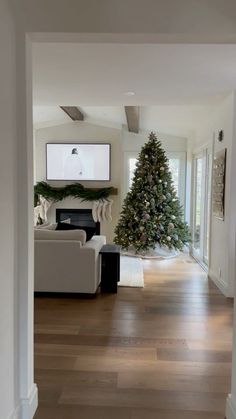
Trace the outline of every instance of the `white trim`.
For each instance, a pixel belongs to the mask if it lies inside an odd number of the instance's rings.
[[[223,280],[218,278],[212,271],[213,270],[209,270],[208,275],[208,276],[215,284],[224,295],[226,297],[232,297],[229,294],[227,285]]]
[[[210,146],[209,144],[208,153],[212,153],[211,168],[211,187],[210,206],[210,217],[208,221],[209,223],[209,240],[208,244],[209,248],[208,255],[208,267],[210,270],[211,263],[212,245],[212,196],[213,192],[212,183],[213,165],[214,160],[215,142],[215,134],[214,132],[212,139]]]
[[[35,413],[38,406],[38,389],[36,384],[33,384],[33,385],[30,391],[29,396],[27,399],[21,399],[20,406],[20,415],[19,419],[32,419]]]
[[[20,406],[17,406],[13,411],[8,418],[9,419],[20,419]]]
[[[227,398],[226,405],[226,419],[236,419],[236,405],[233,399],[231,394],[229,394]]]
[[[206,142],[198,146],[193,149],[192,150],[192,154],[194,155],[202,153],[203,151],[207,149],[212,147],[212,141],[207,141],[209,142]],[[213,135],[211,136],[214,136],[214,132]]]
[[[38,406],[38,392],[37,385],[33,384],[28,398],[26,399],[21,399],[20,403],[19,404],[10,415],[7,419],[33,419],[35,413]]]
[[[203,262],[204,244],[205,222],[205,203],[206,181],[205,183],[206,177],[206,149],[200,153],[193,155],[193,197],[192,195],[193,203],[193,208],[192,206],[193,215],[191,228],[193,240],[191,249],[192,255],[198,262]],[[197,200],[197,179],[198,171],[197,173],[198,165],[198,160],[202,160],[201,184],[201,197],[200,210],[200,214],[199,249],[195,249],[194,245],[196,214]]]
[[[201,214],[200,237],[200,247],[199,252],[195,251],[193,243],[190,248],[191,255],[196,259],[199,264],[203,265],[210,266],[211,250],[211,236],[212,214],[211,208],[212,194],[212,175],[213,153],[213,145],[209,142],[206,149],[206,145],[200,147],[201,151],[197,154],[192,154],[192,183],[191,206],[191,230],[193,238],[194,236],[195,209],[196,207],[196,161],[198,158],[202,158],[203,164],[203,170],[201,183],[202,185],[202,193]],[[208,251],[208,260],[206,260],[205,253],[207,242],[206,238],[207,228],[209,224]],[[208,203],[209,183],[210,179],[210,199]],[[211,155],[211,167],[209,164],[209,159]]]

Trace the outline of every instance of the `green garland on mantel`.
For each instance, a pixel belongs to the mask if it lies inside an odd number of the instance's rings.
[[[37,203],[39,194],[48,200],[51,200],[55,202],[61,201],[67,197],[71,196],[74,198],[80,199],[83,201],[93,201],[108,198],[109,195],[114,194],[115,189],[113,187],[99,188],[98,189],[92,188],[86,188],[79,183],[70,184],[63,187],[52,187],[47,183],[42,181],[37,183],[34,187],[35,203]]]

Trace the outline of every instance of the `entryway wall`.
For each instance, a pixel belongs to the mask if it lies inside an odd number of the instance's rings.
[[[1,218],[0,252],[1,262],[0,268],[1,282],[0,305],[1,309],[0,322],[0,417],[4,419],[28,419],[32,418],[37,406],[37,388],[34,383],[33,362],[33,241],[33,204],[32,199],[33,185],[32,181],[33,171],[32,111],[31,58],[31,43],[14,18],[14,14],[10,7],[12,3],[7,0],[2,0],[0,4],[0,45],[1,49],[0,106],[1,123],[0,142],[0,185],[1,197],[0,202]]]
[[[98,40],[131,42],[138,38],[140,42],[208,42],[235,42],[236,38],[234,13],[232,15],[232,1],[224,6],[224,14],[219,13],[219,2],[214,2],[214,8],[211,1],[199,2],[184,0],[179,3],[169,1],[153,2],[128,0],[124,1],[108,0],[101,3],[96,0],[90,0],[86,2],[70,0],[66,2],[55,0],[48,2],[37,2],[30,0],[2,0],[0,6],[1,80],[0,112],[1,118],[1,175],[0,179],[1,191],[1,257],[1,309],[0,324],[1,350],[0,373],[1,380],[0,389],[0,416],[4,419],[31,419],[36,406],[37,396],[33,382],[33,260],[32,252],[33,248],[32,226],[33,222],[33,203],[31,199],[33,188],[33,176],[31,167],[33,156],[30,141],[32,142],[32,123],[30,105],[26,113],[26,102],[31,105],[30,73],[26,70],[26,33],[40,33],[41,40],[57,39],[57,34],[61,32],[60,38],[65,40],[65,31],[70,39],[80,38],[75,33],[80,32],[83,40],[93,39]],[[8,8],[14,4],[17,14],[15,22],[12,11]],[[228,418],[236,418],[232,408]],[[232,185],[231,196],[235,191],[235,181]],[[196,27],[198,21],[198,33],[194,31]],[[230,229],[234,235],[235,229]]]
[[[17,358],[17,332],[20,328],[17,322],[18,308],[18,292],[17,285],[18,279],[17,264],[16,221],[17,217],[16,180],[16,147],[17,143],[16,124],[16,93],[15,76],[16,56],[15,33],[14,22],[6,0],[0,3],[0,48],[1,52],[0,103],[0,116],[1,120],[0,141],[0,189],[1,193],[0,202],[0,278],[1,289],[0,296],[0,307],[1,311],[0,320],[0,348],[1,352],[0,361],[0,418],[10,418],[19,402],[18,386],[17,381],[19,374],[19,362]]]

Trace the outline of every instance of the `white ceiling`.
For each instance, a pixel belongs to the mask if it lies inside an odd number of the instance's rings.
[[[213,112],[216,105],[200,105],[162,106],[157,106],[140,107],[140,129],[147,131],[151,129],[159,132],[186,137],[192,134],[198,124],[202,124],[206,122],[211,112]],[[98,125],[114,127],[120,129],[126,122],[124,107],[120,106],[98,106],[96,107],[80,107],[80,110],[83,112],[86,122]],[[72,122],[70,118],[57,106],[34,106],[34,124],[36,129],[50,126],[63,124]]]
[[[124,104],[151,105],[209,104],[219,99],[227,92],[236,88],[236,45],[186,45],[140,44],[89,44],[67,43],[34,43],[33,48],[33,72],[34,104],[41,105],[119,106]],[[128,91],[133,91],[137,94],[132,97],[126,97],[123,93]]]
[[[110,126],[119,127],[126,122],[124,110],[124,105],[140,105],[140,128],[146,130],[153,129],[178,135],[186,135],[195,128],[196,123],[205,119],[220,100],[230,91],[236,89],[236,45],[193,45],[143,44],[41,43],[33,43],[33,85],[34,121],[36,128],[46,126],[71,122],[70,118],[58,107],[62,105],[78,106],[83,112],[87,122]],[[135,95],[131,97],[124,95],[128,91],[134,91]]]

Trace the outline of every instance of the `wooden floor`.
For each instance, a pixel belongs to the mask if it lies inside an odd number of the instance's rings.
[[[232,301],[225,299],[213,284],[207,280],[206,275],[193,260],[186,258],[167,261],[144,261],[145,277],[145,289],[120,288],[117,295],[99,295],[93,300],[46,298],[37,298],[35,305],[35,380],[39,387],[39,406],[35,419],[217,419],[224,419],[226,396],[230,389],[231,355]]]

